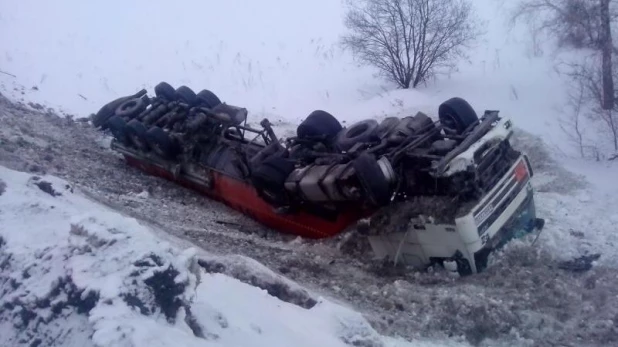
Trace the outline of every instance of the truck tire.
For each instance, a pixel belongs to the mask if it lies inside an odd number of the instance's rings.
[[[124,102],[117,107],[115,114],[116,116],[121,117],[133,118],[145,110],[148,104],[141,98],[134,98]]]
[[[126,131],[127,123],[120,117],[115,115],[110,118],[106,123],[107,128],[110,130],[114,138],[120,143],[125,145],[129,144],[129,138]]]
[[[177,101],[180,101],[192,106],[196,103],[197,99],[197,96],[193,90],[186,86],[181,86],[175,90],[175,97]]]
[[[256,167],[251,174],[251,181],[259,196],[268,203],[277,207],[286,205],[288,200],[284,185],[287,178],[295,168],[294,161],[278,156],[271,156]]]
[[[145,126],[135,118],[127,123],[126,132],[130,140],[134,147],[140,150],[145,152],[149,150],[149,146],[148,145],[146,136],[147,130]]]
[[[146,136],[147,141],[150,148],[155,152],[162,157],[166,159],[173,159],[177,156],[179,152],[179,148],[171,137],[164,130],[159,127],[153,126],[147,131]]]
[[[450,134],[455,134],[460,135],[470,126],[479,120],[479,119],[475,111],[467,101],[458,97],[454,97],[442,103],[439,107],[439,119],[444,129],[445,133]]]
[[[136,98],[140,98],[147,94],[147,90],[143,89],[138,92],[132,95],[121,97],[114,100],[106,104],[95,114],[91,116],[92,125],[96,128],[101,127],[102,130],[105,130],[106,122],[110,117],[114,115],[116,110],[120,104],[130,99]]]
[[[366,153],[362,153],[351,163],[354,169],[365,194],[371,203],[377,206],[382,206],[388,204],[390,201],[391,194],[389,181],[382,171],[377,161],[373,155]]]
[[[171,85],[166,82],[162,82],[155,86],[155,95],[160,98],[164,99],[168,101],[172,101],[175,99],[175,95],[176,91]]]
[[[103,106],[96,114],[93,114],[91,119],[92,123],[95,128],[101,127],[102,131],[106,129],[106,123],[108,119],[112,117],[115,113],[117,106],[123,102],[123,98],[119,98],[112,101]]]
[[[396,128],[400,121],[401,120],[397,117],[387,117],[380,123],[376,131],[377,135],[380,139],[382,139],[388,136],[393,129]]]
[[[208,90],[204,89],[197,94],[197,102],[201,105],[211,109],[217,106],[221,103],[220,99],[212,92]]]
[[[377,139],[378,122],[374,119],[369,119],[363,121],[357,122],[341,132],[337,140],[337,147],[342,151],[346,151],[353,147],[356,143],[363,142],[369,142],[373,141]]]
[[[92,124],[95,128],[102,127],[106,124],[107,120],[114,114],[114,112],[110,110],[100,110],[97,114],[92,114],[91,119]]]
[[[318,138],[322,137],[328,140],[333,140],[342,129],[340,122],[333,116],[327,112],[320,110],[315,110],[297,127],[297,136],[300,138]]]

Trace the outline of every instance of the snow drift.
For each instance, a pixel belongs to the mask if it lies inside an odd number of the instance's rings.
[[[51,176],[38,177],[0,167],[0,307],[0,344],[7,346],[25,345],[34,346],[229,346],[250,345],[255,346],[384,346],[407,345],[403,341],[388,339],[377,334],[359,314],[314,296],[294,283],[272,272],[258,263],[242,257],[218,257],[159,238],[147,227],[137,221],[89,200],[67,182]]]

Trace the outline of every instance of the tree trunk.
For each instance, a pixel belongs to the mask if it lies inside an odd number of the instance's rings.
[[[611,32],[611,21],[609,5],[611,0],[600,0],[601,28],[600,42],[602,54],[602,71],[603,93],[602,107],[606,110],[614,109],[614,88],[612,62],[612,50],[613,48]]]

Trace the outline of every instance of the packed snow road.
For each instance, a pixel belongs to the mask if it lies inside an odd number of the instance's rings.
[[[370,259],[371,255],[365,245],[346,235],[327,241],[310,241],[297,239],[267,229],[220,204],[165,180],[149,176],[124,164],[121,158],[109,149],[109,140],[84,121],[61,117],[41,106],[16,104],[0,97],[0,165],[34,174],[52,174],[71,182],[94,199],[166,232],[183,238],[213,253],[240,254],[253,258],[319,294],[360,310],[379,333],[410,338],[455,338],[479,346],[592,346],[618,344],[618,297],[614,294],[618,283],[618,256],[613,249],[618,242],[616,206],[618,197],[599,192],[552,161],[540,141],[521,133],[516,144],[528,152],[536,170],[537,206],[539,215],[547,219],[546,229],[533,244],[534,236],[509,244],[502,252],[491,257],[489,269],[479,275],[457,278],[438,269],[424,273],[383,265]],[[601,256],[594,262],[568,263],[569,259],[597,253]]]

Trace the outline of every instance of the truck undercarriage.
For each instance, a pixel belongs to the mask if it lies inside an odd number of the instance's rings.
[[[297,128],[297,136],[283,140],[278,138],[268,120],[262,120],[260,129],[247,127],[247,109],[222,103],[216,95],[206,89],[197,94],[185,86],[175,89],[163,81],[155,89],[155,97],[149,98],[145,90],[110,102],[92,117],[93,126],[110,130],[114,137],[112,148],[122,154],[130,165],[177,182],[219,200],[277,230],[312,238],[330,237],[350,228],[358,228],[359,233],[368,237],[376,255],[421,266],[436,260],[457,260],[460,273],[476,272],[482,268],[482,254],[498,246],[515,232],[511,226],[525,208],[534,212],[534,204],[521,202],[523,195],[532,199],[529,180],[533,172],[526,157],[509,145],[513,125],[496,111],[486,111],[480,118],[466,100],[454,97],[440,105],[437,122],[422,112],[404,118],[390,117],[380,121],[368,119],[344,128],[335,117],[322,110],[313,111]]]

